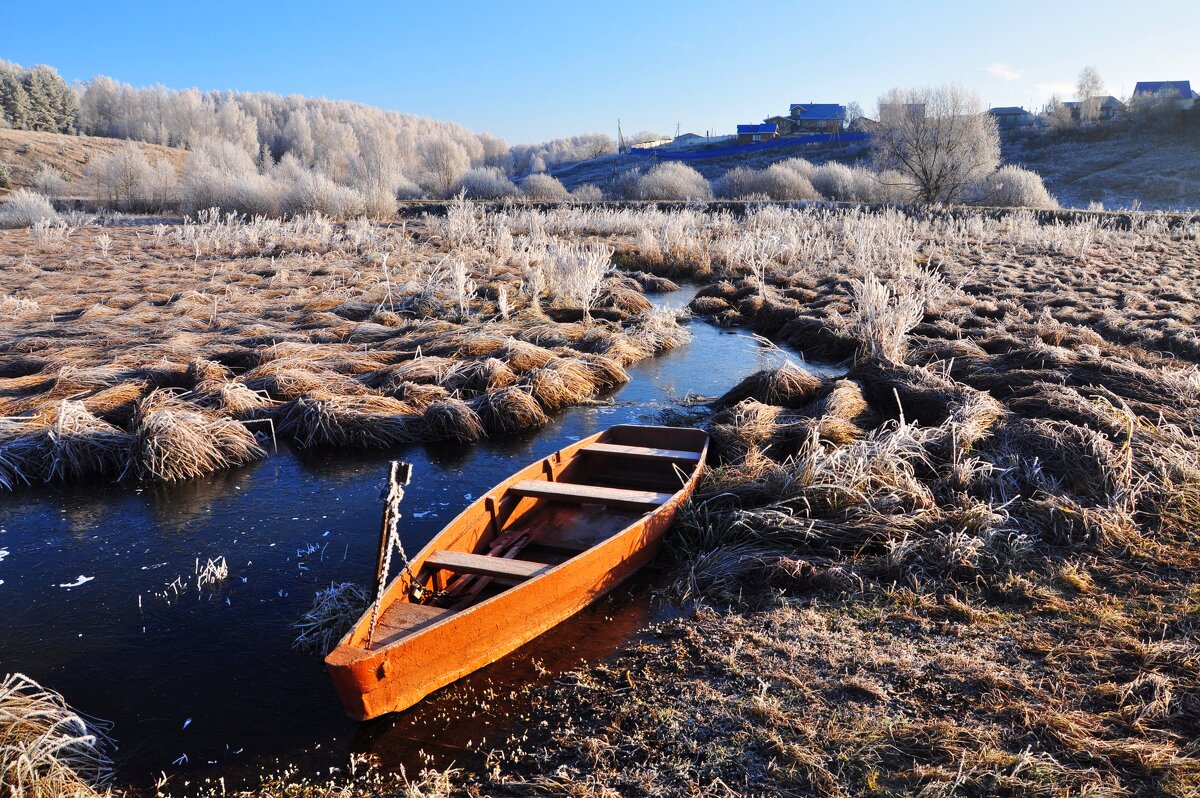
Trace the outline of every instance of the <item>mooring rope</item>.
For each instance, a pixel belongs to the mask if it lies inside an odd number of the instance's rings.
[[[377,575],[377,581],[368,634],[368,645],[372,644],[390,569],[393,552],[398,550],[403,564],[403,572],[413,579],[410,561],[404,549],[398,530],[398,524],[400,517],[400,504],[404,497],[404,486],[408,484],[411,477],[411,464],[392,461],[390,468],[385,498],[384,519],[385,540],[382,545],[381,560]],[[403,474],[399,473],[403,467]]]

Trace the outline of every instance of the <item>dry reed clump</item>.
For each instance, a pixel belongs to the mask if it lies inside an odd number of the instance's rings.
[[[46,479],[69,478],[92,474],[112,475],[119,474],[127,459],[132,440],[130,434],[94,416],[82,402],[63,400],[54,407],[44,433],[47,440],[45,455],[47,462],[45,469]]]
[[[274,400],[287,401],[322,392],[344,395],[367,394],[367,389],[350,377],[330,372],[318,372],[299,365],[287,365],[282,361],[273,361],[243,374],[241,382],[253,391],[264,391]]]
[[[577,404],[594,396],[598,388],[598,383],[591,368],[582,361],[572,358],[558,358],[530,372],[522,384],[526,386],[534,398],[547,410],[557,410],[573,404]]]
[[[614,360],[604,355],[589,353],[572,353],[575,358],[587,368],[598,388],[602,390],[608,390],[629,382],[631,378],[627,371]]]
[[[120,383],[109,388],[103,389],[85,397],[81,400],[89,412],[111,423],[126,426],[132,419],[137,405],[152,389],[149,382],[145,380],[133,380]]]
[[[22,673],[7,674],[0,684],[0,791],[13,798],[97,798],[108,793],[106,786],[113,775],[113,764],[109,754],[112,744],[107,735],[107,724],[86,718],[70,708],[60,694],[45,688]]]
[[[724,298],[715,296],[697,296],[689,303],[688,308],[696,314],[704,316],[712,316],[730,309],[730,305]]]
[[[267,391],[255,391],[244,383],[232,381],[217,384],[205,383],[198,389],[194,400],[197,405],[213,409],[239,420],[246,420],[265,416],[280,404],[268,396]]]
[[[745,461],[751,450],[761,451],[776,434],[777,424],[782,408],[762,403],[752,399],[746,399],[734,405],[723,409],[713,416],[709,430],[716,454],[727,462],[740,463]]]
[[[291,647],[306,653],[313,653],[323,656],[329,653],[343,635],[351,629],[368,605],[368,593],[360,586],[353,582],[331,583],[329,587],[316,592],[312,606],[294,626],[298,633]]]
[[[834,382],[824,394],[813,405],[812,416],[827,416],[853,422],[865,428],[872,428],[878,424],[879,418],[870,407],[859,384],[851,380],[841,379]]]
[[[278,424],[279,433],[288,436],[300,448],[322,446],[387,447],[421,440],[420,417],[413,406],[399,400],[383,396],[346,396],[315,393],[310,396],[297,398],[281,409]]]
[[[549,420],[541,406],[528,390],[515,386],[492,391],[475,398],[469,403],[482,422],[484,427],[489,434],[507,434],[545,426]]]
[[[267,453],[256,441],[254,435],[238,422],[186,403],[165,391],[155,391],[138,403],[134,419],[131,445],[132,457],[123,474],[134,473],[138,478],[172,481],[197,477],[264,458]]]
[[[426,408],[421,418],[422,438],[426,440],[441,441],[471,442],[482,438],[485,433],[484,425],[478,413],[468,404],[462,400],[451,397],[433,403]]]
[[[13,491],[19,485],[27,485],[45,476],[45,437],[29,419],[0,419],[0,487]]]
[[[449,391],[472,395],[489,392],[516,384],[519,378],[515,372],[501,360],[492,357],[480,360],[463,361],[452,367],[439,384]]]
[[[821,379],[787,360],[783,365],[777,368],[757,372],[747,377],[712,403],[715,410],[730,407],[746,399],[754,399],[763,403],[793,408],[799,408],[811,401],[824,386]]]
[[[449,391],[439,385],[417,383],[395,378],[394,375],[389,374],[377,384],[376,388],[382,394],[403,402],[420,412],[434,402],[446,398],[450,395]]]
[[[511,337],[505,340],[504,344],[492,353],[494,357],[506,363],[508,367],[518,372],[525,373],[543,366],[555,358],[554,353],[534,343]]]
[[[449,371],[455,364],[454,359],[438,356],[422,356],[414,359],[385,369],[377,373],[376,384],[383,384],[384,380],[391,383],[402,382],[410,382],[424,384],[436,384],[441,382]]]

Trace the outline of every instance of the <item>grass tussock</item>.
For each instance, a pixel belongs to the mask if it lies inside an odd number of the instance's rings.
[[[506,434],[539,428],[546,425],[549,419],[539,403],[528,390],[520,387],[508,387],[483,394],[469,403],[478,416],[488,434]]]
[[[824,385],[821,379],[789,361],[776,368],[757,372],[745,378],[711,404],[716,409],[728,408],[746,399],[752,399],[767,404],[793,408],[802,407],[813,399]]]
[[[582,361],[572,358],[558,358],[532,371],[527,376],[525,384],[533,397],[547,410],[557,410],[572,404],[577,404],[594,396],[598,388],[598,383],[591,369]]]
[[[139,478],[172,481],[192,478],[264,458],[267,453],[256,441],[254,435],[238,422],[197,408],[182,401],[168,393],[159,391],[151,394],[139,403],[134,421],[131,446],[133,455],[126,469],[135,472]]]
[[[329,653],[343,635],[349,630],[362,614],[369,603],[366,591],[354,582],[331,583],[329,587],[316,592],[312,606],[294,626],[298,634],[292,643],[294,649],[323,656]]]
[[[0,680],[0,785],[5,795],[14,798],[93,798],[109,794],[106,785],[111,781],[113,769],[110,753],[112,747],[105,724],[84,717],[70,708],[61,695],[45,688],[23,674],[13,673]]]
[[[418,422],[420,417],[413,406],[397,399],[383,396],[343,396],[318,394],[293,400],[283,410],[279,418],[278,431],[302,448],[321,446],[358,447],[387,447],[419,440]]]
[[[421,418],[422,437],[427,440],[442,441],[467,442],[478,440],[487,433],[479,414],[466,401],[451,397],[429,404]]]

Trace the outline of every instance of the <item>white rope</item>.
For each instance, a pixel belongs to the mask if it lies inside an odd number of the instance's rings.
[[[368,634],[368,646],[372,643],[390,570],[393,551],[399,551],[404,570],[411,575],[410,562],[404,549],[398,531],[398,524],[400,517],[399,507],[404,495],[403,489],[411,473],[411,466],[405,465],[405,480],[402,484],[396,478],[399,463],[393,461],[390,468],[388,489],[385,499],[385,521],[387,525],[387,539],[376,587],[376,598],[372,605],[372,611]]]

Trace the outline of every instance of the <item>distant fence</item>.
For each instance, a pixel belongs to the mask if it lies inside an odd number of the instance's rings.
[[[640,157],[664,160],[676,160],[680,161],[701,160],[746,154],[786,147],[809,144],[818,144],[834,142],[852,142],[869,140],[871,134],[866,132],[844,132],[839,134],[821,133],[787,137],[752,143],[683,150],[668,150],[661,148],[631,149],[628,154]]]

